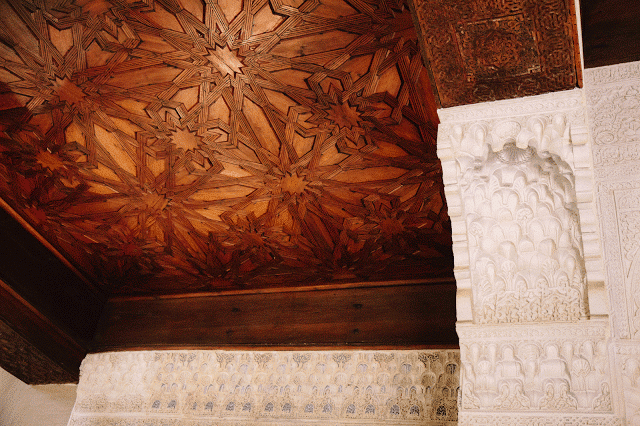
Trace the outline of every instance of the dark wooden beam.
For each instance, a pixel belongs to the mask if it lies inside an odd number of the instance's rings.
[[[135,299],[115,299],[107,302],[95,342],[95,351],[143,349],[230,348],[292,349],[297,348],[364,348],[457,347],[458,342],[455,330],[455,283],[448,283],[328,290],[284,292],[267,294],[244,294],[194,297],[174,297]]]
[[[0,209],[0,279],[39,312],[67,334],[82,344],[87,345],[92,339],[104,302],[102,296],[95,291],[37,238],[35,230],[30,232],[7,211]]]
[[[73,382],[77,381],[79,376],[79,367],[89,347],[69,335],[18,294],[4,282],[0,280],[0,344],[0,366],[27,384],[39,384]],[[78,321],[83,321],[79,316]]]
[[[574,0],[517,0],[506,2],[455,1],[445,0],[412,0],[414,16],[420,36],[423,56],[434,87],[434,93],[440,107],[446,107],[527,96],[575,88],[582,85]]]
[[[89,349],[104,304],[103,299],[64,262],[53,254],[37,237],[29,232],[7,211],[0,209],[0,321],[1,325],[0,366],[26,383],[36,384],[78,381],[80,363]]]
[[[0,365],[3,369],[24,382],[32,385],[41,384],[64,383],[78,382],[78,365],[71,369],[74,371],[68,371],[23,337],[4,321],[0,321],[0,361]]]
[[[590,68],[640,60],[640,3],[636,0],[580,0],[584,60],[585,68]]]

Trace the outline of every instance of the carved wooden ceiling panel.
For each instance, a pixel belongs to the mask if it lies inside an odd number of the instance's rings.
[[[0,196],[107,294],[179,293],[337,282],[373,281],[451,276],[451,239],[435,145],[436,122],[435,104],[407,6],[402,1],[328,0],[140,0],[9,0],[0,2]],[[521,28],[522,43],[528,42],[528,24],[510,23],[516,18],[506,17],[503,26]],[[522,67],[542,66],[540,57],[532,55]],[[470,24],[469,31],[482,31],[481,24]]]
[[[571,89],[581,84],[580,66],[574,1],[568,0],[414,0],[417,19],[423,38],[423,47],[433,80],[440,106],[446,107],[534,95],[561,90]]]

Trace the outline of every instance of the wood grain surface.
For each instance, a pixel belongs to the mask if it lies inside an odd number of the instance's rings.
[[[590,68],[640,60],[640,2],[632,0],[580,0],[584,58],[585,68]]]
[[[111,300],[107,305],[96,339],[94,351],[111,350],[198,348],[273,349],[317,348],[434,348],[457,347],[458,341],[455,329],[455,286],[450,282],[428,284],[330,290],[303,291],[199,297],[158,297],[133,300],[124,298]]]

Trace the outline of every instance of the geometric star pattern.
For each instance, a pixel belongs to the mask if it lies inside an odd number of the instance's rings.
[[[320,283],[402,280],[449,276],[452,269],[451,238],[435,141],[437,121],[435,105],[407,5],[402,1],[224,0],[6,0],[0,6],[0,196],[106,295],[167,294],[314,285]]]

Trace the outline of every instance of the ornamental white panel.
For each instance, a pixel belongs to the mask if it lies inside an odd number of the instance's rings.
[[[536,325],[489,326],[459,325],[458,330],[461,339],[462,379],[462,408],[464,412],[481,410],[514,412],[521,411],[554,411],[559,412],[612,413],[614,409],[611,392],[610,369],[605,321],[590,321],[573,324],[567,323]]]
[[[585,89],[588,97],[589,115],[594,142],[593,151],[596,192],[602,224],[603,241],[606,263],[606,271],[615,336],[624,339],[640,339],[640,236],[640,62],[585,70]]]
[[[459,380],[459,350],[438,351],[268,352],[189,351],[124,352],[88,355],[82,365],[77,401],[69,424],[73,426],[126,424],[139,425],[237,425],[350,424],[453,425],[457,423]]]

